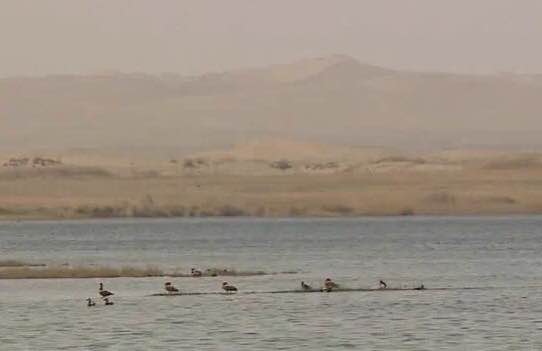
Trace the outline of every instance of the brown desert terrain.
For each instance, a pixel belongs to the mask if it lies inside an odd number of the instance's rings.
[[[271,141],[237,146],[225,151],[205,152],[172,159],[138,160],[119,158],[92,164],[93,157],[72,155],[47,166],[5,166],[0,169],[0,217],[6,219],[41,218],[75,218],[205,216],[291,216],[432,215],[529,214],[542,212],[542,154],[468,150],[420,154],[402,154],[392,150],[331,146],[317,144]]]
[[[542,155],[541,151],[542,81],[541,75],[466,75],[398,71],[364,64],[346,56],[337,55],[288,64],[188,77],[173,74],[155,75],[140,74],[66,75],[38,77],[0,78],[0,215],[1,219],[52,218],[195,216],[333,216],[447,214],[509,214],[542,212]]]

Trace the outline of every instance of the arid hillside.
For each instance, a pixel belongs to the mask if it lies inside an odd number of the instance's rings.
[[[191,77],[168,74],[157,76],[142,74],[112,74],[76,76],[19,77],[0,79],[0,150],[16,151],[41,149],[94,148],[131,149],[170,148],[193,152],[226,147],[260,138],[280,138],[357,146],[400,147],[423,149],[491,146],[523,148],[540,146],[542,103],[542,76],[516,75],[474,76],[396,71],[363,64],[345,56],[333,56],[287,64]]]
[[[346,56],[333,56],[280,65],[189,77],[175,75],[117,74],[78,76],[19,77],[0,79],[0,217],[8,219],[149,216],[342,216],[371,215],[538,213],[542,213],[542,142],[540,137],[542,130],[542,76],[511,75],[475,76],[397,71],[366,65]]]

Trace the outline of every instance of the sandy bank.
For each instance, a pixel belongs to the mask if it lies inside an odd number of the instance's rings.
[[[196,278],[192,274],[177,270],[164,270],[160,268],[152,266],[142,267],[132,267],[128,266],[122,267],[94,266],[69,266],[65,265],[57,266],[49,266],[38,264],[31,265],[31,266],[21,263],[20,265],[0,266],[0,279],[37,279],[80,278],[112,278],[129,277],[133,278],[156,277]],[[285,274],[295,274],[295,271],[281,272],[247,271],[242,271],[229,268],[209,268],[202,271],[201,277],[234,277]]]

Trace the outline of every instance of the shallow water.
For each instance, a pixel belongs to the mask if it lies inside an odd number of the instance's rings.
[[[160,291],[165,278],[105,279],[106,287],[116,293],[113,306],[86,307],[84,298],[96,296],[98,279],[0,280],[0,350],[173,350],[181,349],[208,350],[327,350],[350,349],[391,350],[542,350],[542,217],[476,218],[403,218],[368,219],[286,219],[280,220],[234,219],[133,220],[0,223],[0,259],[14,259],[45,263],[128,265],[156,265],[164,268],[229,267],[239,270],[295,271],[299,274],[227,278],[243,292],[296,289],[301,279],[319,287],[324,277],[330,276],[345,287],[375,288],[379,279],[385,279],[391,287],[411,287],[424,283],[428,291],[392,291],[295,294],[211,295],[172,297],[149,297]],[[223,278],[176,278],[173,282],[185,292],[212,292],[218,290]],[[430,290],[444,287],[454,288],[449,290]]]

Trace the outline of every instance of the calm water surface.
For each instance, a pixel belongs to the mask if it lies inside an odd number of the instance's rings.
[[[106,287],[116,293],[114,306],[86,307],[84,298],[96,296],[98,279],[0,280],[0,350],[338,350],[342,349],[397,350],[542,350],[542,217],[478,218],[415,218],[350,219],[286,219],[280,220],[228,219],[133,220],[0,223],[0,259],[15,259],[51,264],[77,264],[158,266],[165,269],[199,267],[230,267],[239,270],[263,270],[269,272],[298,271],[294,274],[227,278],[243,291],[260,291],[296,289],[302,279],[318,287],[327,275],[348,288],[375,288],[379,279],[385,279],[391,287],[411,287],[424,283],[428,291],[347,292],[299,294],[209,295],[174,297],[149,297],[160,290],[165,278],[105,279]],[[223,278],[175,278],[174,283],[186,292],[217,292]],[[451,288],[447,290],[434,290],[430,288]]]

